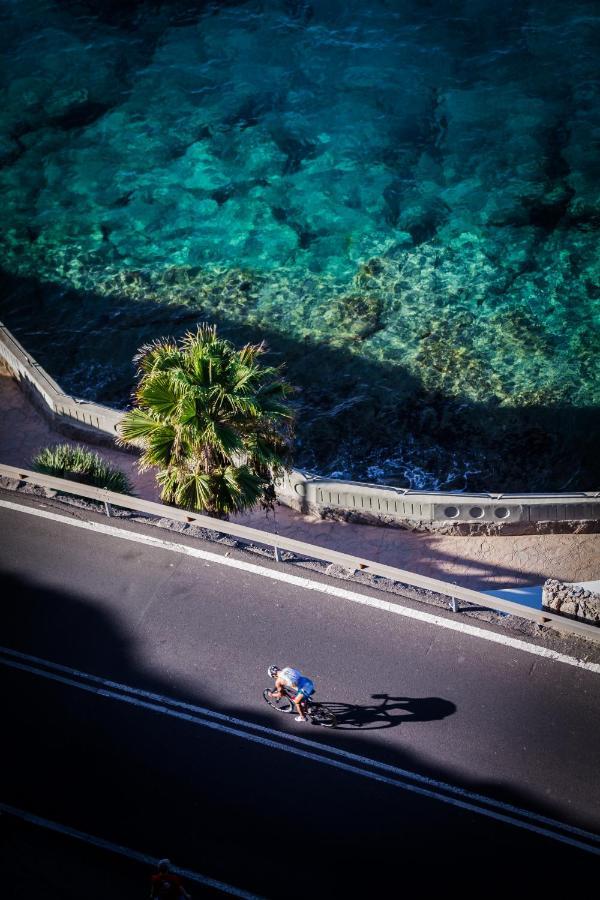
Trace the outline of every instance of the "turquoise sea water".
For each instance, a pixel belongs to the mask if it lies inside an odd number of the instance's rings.
[[[124,405],[132,388],[132,355],[143,340],[184,331],[200,319],[213,321],[238,342],[265,338],[298,389],[298,463],[328,474],[427,487],[509,490],[600,488],[598,456],[600,228],[600,11],[596,2],[450,0],[190,3],[4,1],[0,6],[0,179],[1,316],[65,388],[81,396]]]

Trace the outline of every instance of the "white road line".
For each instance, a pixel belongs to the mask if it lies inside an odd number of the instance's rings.
[[[157,867],[159,860],[146,854],[52,821],[4,803],[0,802],[0,812],[15,817],[32,824],[57,832],[119,855],[123,856],[152,867]],[[246,900],[262,900],[258,896],[193,871],[172,865],[173,872],[190,881],[213,888],[229,895],[242,898]]]
[[[510,814],[520,816],[570,833],[600,843],[600,836],[593,833],[559,821],[453,785],[333,746],[274,729],[190,703],[97,676],[12,649],[0,646],[0,664],[11,666],[11,660],[2,660],[2,654],[32,664],[34,668],[24,667],[29,672],[44,675],[39,666],[100,685],[106,688],[146,699],[161,705],[183,710],[271,736],[278,740],[284,740],[389,773],[397,777],[408,779],[471,801],[499,809]]]
[[[180,711],[165,704],[165,699],[158,703],[146,700],[105,688],[95,687],[56,673],[47,671],[13,660],[8,660],[0,658],[0,664],[31,673],[100,696],[122,702],[181,720],[191,724],[220,732],[317,762],[431,799],[547,837],[596,855],[600,855],[600,846],[595,846],[533,823],[516,818],[512,815],[501,813],[469,801],[447,796],[432,788],[425,788],[354,765],[324,756],[323,753],[331,753],[331,747],[317,744],[320,754],[283,743],[287,736],[277,732],[277,741],[249,733],[238,728],[201,718],[188,712]],[[508,807],[514,814],[528,816],[528,811],[513,807]],[[597,842],[600,836],[580,830],[593,842]],[[557,822],[559,830],[567,832],[572,830],[570,826]],[[374,761],[366,759],[367,764],[372,767]]]
[[[558,662],[600,674],[600,665],[573,657],[508,636],[403,606],[396,602],[391,602],[286,573],[185,545],[95,522],[75,520],[53,513],[0,500],[1,507],[54,521],[66,525],[134,542],[193,557],[267,578],[353,602],[492,642]]]

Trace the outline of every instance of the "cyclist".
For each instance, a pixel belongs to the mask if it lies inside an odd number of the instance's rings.
[[[156,874],[151,877],[151,891],[150,896],[151,900],[181,900],[182,897],[186,900],[191,900],[191,895],[187,892],[178,876],[171,872],[171,862],[167,859],[161,859],[158,864],[158,870]]]
[[[312,680],[302,675],[299,670],[289,666],[282,669],[273,665],[268,668],[269,677],[275,678],[275,690],[270,692],[272,697],[284,697],[286,688],[293,694],[292,699],[298,714],[295,718],[296,721],[308,721],[307,714],[307,699],[316,691]]]

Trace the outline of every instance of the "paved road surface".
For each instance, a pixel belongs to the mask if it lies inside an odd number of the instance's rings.
[[[599,675],[492,643],[210,562],[0,508],[0,561],[5,585],[1,644],[25,656],[3,655],[4,733],[1,801],[53,821],[154,856],[170,855],[182,866],[265,897],[339,897],[405,892],[413,880],[420,892],[454,884],[482,892],[493,886],[579,886],[600,869],[598,856],[514,822],[557,834],[540,816],[562,821],[561,838],[593,844],[575,828],[600,833]],[[299,724],[267,708],[261,697],[269,662],[297,664],[315,679],[320,699],[334,703],[342,721],[335,733]],[[125,523],[122,530],[156,535],[156,529]],[[39,509],[40,503],[12,494],[5,499]],[[86,674],[116,682],[107,691]],[[484,795],[509,806],[484,804],[473,795]],[[224,556],[226,549],[211,544],[206,549]],[[84,518],[107,522],[89,512]],[[68,856],[68,838],[60,846]]]

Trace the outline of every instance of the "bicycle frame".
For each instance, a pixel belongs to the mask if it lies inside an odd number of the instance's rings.
[[[322,704],[307,697],[304,712],[311,724],[323,725],[334,728],[337,723],[336,717]],[[266,688],[263,693],[264,699],[272,706],[284,713],[289,714],[297,712],[294,700],[295,695],[288,689],[284,686],[283,693],[283,698],[289,702],[289,708],[284,708],[278,707],[270,696],[271,690]]]

